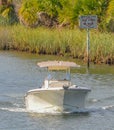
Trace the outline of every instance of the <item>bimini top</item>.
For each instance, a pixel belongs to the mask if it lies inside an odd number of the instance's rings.
[[[80,65],[77,65],[77,64],[73,62],[63,61],[43,61],[45,62],[40,62],[36,64],[40,67],[45,67],[49,69],[50,70],[62,70],[67,69],[73,67],[80,67]]]

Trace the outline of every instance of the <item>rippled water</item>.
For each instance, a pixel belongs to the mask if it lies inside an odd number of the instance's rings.
[[[58,57],[43,56],[39,56],[30,54],[13,52],[5,52],[1,51],[0,54],[0,130],[67,130],[113,130],[114,128],[114,72],[114,66],[108,66],[102,65],[100,66],[96,65],[96,66],[92,65],[88,74],[86,68],[83,64],[80,69],[72,71],[72,82],[73,82],[81,86],[85,86],[91,88],[91,92],[88,96],[87,102],[86,107],[87,105],[87,112],[83,113],[78,113],[66,115],[48,114],[28,113],[25,108],[24,100],[24,96],[27,91],[38,87],[42,84],[43,80],[47,73],[45,69],[41,69],[36,66],[37,61],[52,59],[58,59]]]

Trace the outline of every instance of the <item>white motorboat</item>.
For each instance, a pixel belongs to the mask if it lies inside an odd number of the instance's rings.
[[[45,111],[52,112],[50,111],[63,112],[75,112],[80,110],[81,109],[85,108],[85,103],[86,97],[89,91],[92,91],[88,88],[84,87],[80,87],[71,83],[70,74],[70,68],[73,67],[81,67],[73,62],[57,61],[47,61],[45,62],[39,62],[37,65],[40,67],[45,67],[52,71],[66,70],[66,78],[61,80],[55,79],[54,79],[49,75],[44,81],[43,85],[40,87],[36,89],[30,90],[26,93],[25,98],[25,102],[27,111],[32,112],[41,112]]]

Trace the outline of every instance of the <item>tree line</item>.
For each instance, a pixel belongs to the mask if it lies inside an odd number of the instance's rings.
[[[26,26],[30,27],[34,27],[41,26],[42,24],[50,27],[57,26],[67,26],[71,28],[78,26],[79,16],[82,15],[97,15],[98,17],[98,29],[102,31],[110,31],[114,32],[114,0],[16,0],[17,2],[12,1],[14,0],[0,0],[0,25],[5,25],[19,23],[23,24]],[[20,5],[17,11],[16,6],[17,8],[16,4],[19,3],[20,1]]]

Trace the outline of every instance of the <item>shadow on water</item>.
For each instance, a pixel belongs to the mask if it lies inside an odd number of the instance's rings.
[[[81,65],[81,67],[80,68],[72,69],[71,71],[72,73],[83,74],[89,74],[87,75],[92,74],[97,74],[101,75],[110,74],[114,74],[114,65],[111,66],[107,65],[96,65],[92,64],[89,68],[86,67],[86,63],[85,65]]]
[[[90,114],[90,112],[76,112],[72,113],[61,113],[63,114],[59,113],[43,113],[45,114],[41,113],[28,113],[29,116],[35,118],[61,118],[65,119],[70,118],[75,118],[82,117],[80,118],[84,117],[88,117]]]

